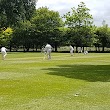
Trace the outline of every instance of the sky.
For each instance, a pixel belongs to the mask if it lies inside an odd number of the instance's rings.
[[[90,13],[93,17],[94,23],[96,26],[102,26],[102,23],[104,19],[107,25],[108,24],[110,27],[110,11],[109,13],[110,9],[109,0],[38,0],[36,7],[38,10],[38,8],[43,6],[44,8],[45,6],[49,8],[49,10],[51,10],[58,11],[60,14],[62,16],[68,12],[72,10],[70,9],[74,7],[77,8],[80,3],[80,2],[84,2],[86,6],[86,7],[90,9]]]

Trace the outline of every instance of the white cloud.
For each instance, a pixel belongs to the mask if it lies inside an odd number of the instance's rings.
[[[69,10],[70,12],[72,7],[76,7],[77,9],[77,7],[80,2],[84,2],[86,5],[86,7],[90,9],[90,14],[92,14],[94,19],[94,23],[99,26],[102,25],[102,21],[105,20],[107,24],[109,24],[110,26],[110,19],[109,12],[110,8],[109,4],[109,0],[38,0],[36,8],[42,7],[43,6],[47,6],[50,10],[54,10],[59,12],[61,15],[66,14]]]
[[[75,4],[77,4],[81,2],[81,0],[47,0],[47,1],[46,0],[38,0],[38,2],[36,7],[38,8],[38,7],[45,6],[49,7],[50,9],[58,10],[62,8],[71,8],[71,6],[73,7]],[[86,0],[83,0],[86,1]],[[72,6],[72,5],[74,5]]]

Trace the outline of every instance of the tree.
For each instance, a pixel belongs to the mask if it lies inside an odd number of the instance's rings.
[[[28,21],[25,20],[23,23],[22,21],[19,28],[16,28],[16,30],[13,34],[14,36],[12,40],[14,45],[16,45],[18,49],[19,46],[23,46],[24,50],[25,51],[29,51],[30,46],[31,48],[33,37],[31,33],[32,33],[32,26],[30,22],[31,21],[26,20]]]
[[[30,19],[35,11],[36,0],[0,0],[0,22],[1,20],[0,25],[0,27],[4,27],[5,25],[5,27],[12,26],[18,26],[20,21],[29,20],[30,20]]]
[[[41,46],[47,43],[51,43],[50,42],[54,45],[55,44],[56,46],[56,42],[58,42],[60,35],[59,27],[61,27],[63,22],[62,23],[62,19],[60,17],[59,12],[56,12],[52,10],[50,10],[46,7],[40,7],[42,8],[38,8],[36,11],[36,13],[34,17],[32,18],[31,22],[34,26],[35,24],[36,35],[36,39],[38,39],[39,43],[37,42]]]
[[[90,38],[91,34],[92,26],[93,21],[91,20],[93,20],[92,15],[89,14],[89,10],[90,11],[86,6],[84,2],[81,2],[78,6],[78,8],[73,7],[72,10],[72,12],[70,12],[66,13],[63,17],[65,18],[65,25],[70,28],[70,30],[71,34],[69,33],[71,35],[72,34],[70,41],[74,41],[74,44],[77,46],[84,46],[86,45],[87,47],[88,37],[87,39],[88,35]]]
[[[17,30],[22,30],[17,28],[21,28],[21,27],[24,22],[24,26],[27,21],[31,22],[30,21],[31,17],[33,16],[35,11],[36,11],[36,2],[38,1],[34,0],[0,0],[0,27],[1,29],[5,27],[5,28],[9,27],[13,28],[15,34],[16,32],[17,31],[19,33]],[[10,42],[10,51],[11,49],[12,44]],[[17,38],[13,38],[14,39],[18,38],[19,39],[20,39],[20,35],[19,38],[18,37],[14,36],[15,37]],[[25,35],[24,34],[23,32],[21,36]],[[18,36],[17,33],[16,35]]]
[[[101,47],[102,45],[102,50],[104,53],[104,48],[107,46],[108,42],[109,33],[108,29],[108,25],[104,23],[106,22],[104,21],[102,22],[103,26],[98,28],[97,27],[96,34],[98,37],[100,44]]]
[[[8,27],[7,29],[5,28],[2,29],[0,33],[0,44],[3,45],[10,45],[10,44],[12,37],[13,32],[12,28]]]
[[[107,47],[110,47],[110,27],[108,27],[108,40]]]

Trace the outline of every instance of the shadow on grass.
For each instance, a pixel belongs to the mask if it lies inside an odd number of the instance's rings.
[[[46,69],[52,72],[46,73],[52,75],[64,76],[64,77],[77,79],[84,80],[91,82],[101,81],[102,82],[110,82],[110,65],[62,65],[58,66],[58,68],[50,68]]]

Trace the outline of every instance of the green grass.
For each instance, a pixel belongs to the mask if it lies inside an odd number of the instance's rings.
[[[109,110],[110,108],[110,54],[108,53],[99,54],[93,53],[89,53],[88,55],[80,54],[75,53],[75,55],[71,57],[69,53],[52,53],[52,59],[50,60],[43,59],[43,54],[39,53],[8,53],[6,60],[0,60],[0,110]]]

